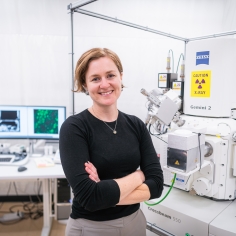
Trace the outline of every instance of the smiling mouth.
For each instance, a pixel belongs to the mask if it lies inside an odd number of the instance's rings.
[[[113,91],[114,90],[110,90],[112,91],[104,92],[99,93],[100,95],[105,96],[110,95]]]

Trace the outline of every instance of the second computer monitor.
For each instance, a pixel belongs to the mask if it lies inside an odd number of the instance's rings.
[[[28,116],[29,120],[28,127],[28,134],[29,138],[36,139],[59,139],[59,131],[62,124],[65,119],[65,107],[37,107],[31,106],[33,107],[28,107]]]

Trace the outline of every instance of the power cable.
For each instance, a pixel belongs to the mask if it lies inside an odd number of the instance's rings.
[[[153,206],[158,204],[162,202],[169,194],[172,189],[175,182],[176,177],[176,173],[174,173],[174,177],[172,181],[172,183],[168,191],[164,197],[159,201],[155,203],[152,203],[152,204],[145,201],[144,202],[145,204],[149,206]]]

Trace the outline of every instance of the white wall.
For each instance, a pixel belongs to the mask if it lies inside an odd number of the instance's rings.
[[[67,6],[72,0],[0,0],[0,104],[5,105],[58,105],[67,107],[67,116],[72,113],[72,105],[70,51],[70,16],[67,11]],[[142,31],[106,21],[75,13],[74,18],[75,35],[74,40],[75,62],[84,51],[93,47],[107,47],[117,52],[123,62],[124,70],[124,82],[126,86],[119,101],[119,109],[125,112],[136,115],[144,119],[146,112],[145,104],[146,100],[144,96],[140,94],[140,88],[150,90],[157,86],[157,73],[166,71],[166,56],[170,48],[174,51],[175,71],[180,53],[184,51],[184,43],[180,41]],[[206,1],[200,0],[144,0],[100,0],[82,8],[151,28],[183,37],[192,37],[221,32],[235,30],[236,26],[236,18],[235,13],[236,1],[230,0],[210,0]],[[75,94],[75,111],[78,112],[90,106],[91,102],[89,98],[83,94]]]

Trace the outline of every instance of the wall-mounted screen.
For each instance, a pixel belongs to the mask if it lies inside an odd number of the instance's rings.
[[[0,138],[4,139],[13,138],[11,139],[18,138],[41,139],[59,139],[59,134],[60,128],[62,124],[66,117],[66,107],[50,106],[0,106]]]

